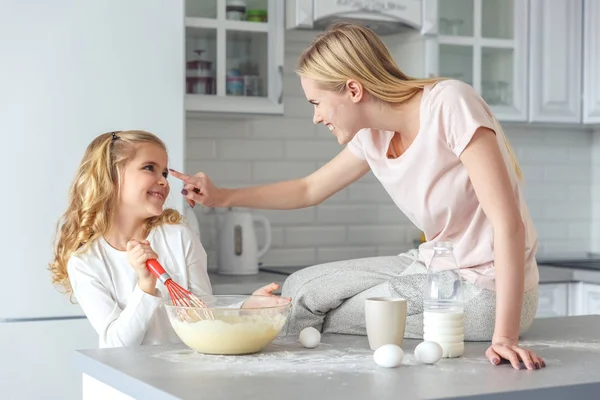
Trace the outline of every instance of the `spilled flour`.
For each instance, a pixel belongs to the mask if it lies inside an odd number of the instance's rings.
[[[190,350],[180,350],[163,352],[153,356],[172,362],[186,362],[196,370],[217,372],[222,371],[242,375],[248,375],[270,373],[308,373],[325,374],[343,371],[353,373],[373,373],[380,369],[373,361],[373,354],[369,349],[355,348],[350,347],[339,349],[335,349],[330,345],[322,343],[315,349],[307,349],[295,343],[279,344],[277,340],[260,353],[240,356],[214,355],[201,354]],[[404,364],[410,363],[410,357],[405,357]]]
[[[589,351],[596,352],[600,352],[600,342],[589,342],[567,341],[563,341],[553,340],[541,341],[536,340],[532,341],[524,341],[520,344],[525,347],[538,348],[542,347],[543,348],[563,349],[574,350]]]
[[[228,374],[249,376],[269,373],[286,374],[313,374],[321,376],[330,376],[336,373],[363,374],[380,374],[390,370],[376,365],[373,359],[373,353],[370,349],[348,342],[346,346],[339,348],[323,342],[315,349],[308,349],[301,346],[295,338],[284,337],[277,339],[262,352],[248,355],[213,355],[203,354],[187,349],[165,351],[151,356],[173,363],[185,363],[186,367],[205,372],[217,372],[227,371]],[[437,368],[442,371],[457,372],[469,374],[475,374],[479,372],[482,364],[486,366],[489,362],[484,356],[478,357],[462,357],[454,359],[444,359],[433,365],[426,365],[417,360],[411,352],[405,352],[402,364],[399,368]]]
[[[369,349],[349,341],[341,348],[322,342],[314,349],[306,349],[298,343],[297,338],[280,337],[260,353],[245,355],[210,355],[198,353],[189,349],[168,350],[151,356],[173,363],[186,363],[186,368],[209,373],[217,373],[225,371],[229,374],[241,376],[249,376],[273,373],[280,374],[314,374],[332,379],[332,375],[340,372],[354,375],[371,374],[383,374],[390,370],[376,365],[373,359],[373,352]],[[452,359],[443,359],[433,365],[425,365],[416,359],[411,352],[406,352],[400,368],[436,368],[443,372],[473,375],[481,373],[482,367],[491,364],[484,355],[468,356]],[[556,341],[533,341],[521,341],[521,345],[536,351],[542,350],[540,354],[548,364],[562,364],[559,359],[549,358],[543,353],[543,349],[564,349],[570,351],[600,352],[600,342]]]

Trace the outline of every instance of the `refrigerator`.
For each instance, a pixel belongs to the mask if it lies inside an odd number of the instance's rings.
[[[4,172],[0,185],[2,282],[0,308],[0,399],[81,399],[81,377],[74,364],[75,349],[98,347],[98,338],[79,306],[72,303],[52,285],[48,268],[52,255],[52,241],[58,219],[67,207],[68,190],[79,162],[89,142],[100,133],[116,130],[139,129],[151,131],[167,142],[171,168],[183,170],[185,111],[184,107],[185,55],[184,0],[26,0],[0,0],[0,124],[2,142],[0,149]],[[166,204],[181,211],[183,206],[179,183],[171,180],[172,193]]]

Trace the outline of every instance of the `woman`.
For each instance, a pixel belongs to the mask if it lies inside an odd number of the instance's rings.
[[[283,287],[284,295],[294,298],[294,308],[288,328],[293,334],[308,325],[319,327],[325,332],[364,333],[364,298],[375,295],[388,295],[409,298],[407,337],[422,337],[422,287],[434,240],[451,241],[465,284],[465,340],[492,340],[486,355],[495,366],[505,358],[517,369],[536,369],[545,366],[544,361],[533,352],[518,346],[519,334],[528,329],[535,315],[538,298],[538,273],[535,257],[537,237],[520,189],[521,171],[501,127],[482,98],[467,84],[455,80],[410,78],[400,71],[382,41],[368,28],[340,22],[321,34],[301,56],[297,70],[305,95],[314,108],[314,123],[324,124],[345,148],[326,165],[305,178],[267,185],[238,189],[218,189],[202,172],[193,177],[173,172],[186,183],[182,192],[192,206],[196,203],[211,207],[241,207],[271,209],[293,209],[316,205],[371,171],[385,188],[395,203],[426,236],[428,241],[417,250],[396,256],[346,261],[311,267],[292,275]]]

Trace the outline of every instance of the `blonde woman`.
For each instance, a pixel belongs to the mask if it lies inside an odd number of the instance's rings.
[[[171,326],[165,311],[161,306],[170,297],[145,266],[147,259],[158,259],[175,281],[197,295],[211,294],[212,290],[207,272],[206,253],[197,235],[185,224],[177,211],[163,208],[170,189],[168,181],[168,158],[165,145],[159,138],[148,132],[132,130],[101,134],[90,143],[80,164],[69,194],[69,205],[60,222],[54,257],[50,267],[53,283],[75,297],[99,337],[99,347],[117,347],[150,344],[181,343]],[[279,287],[273,284],[257,290],[254,294],[269,295]]]
[[[428,241],[417,250],[395,256],[343,261],[311,267],[292,275],[284,285],[283,295],[294,298],[294,305],[287,328],[288,333],[296,334],[306,326],[313,326],[325,332],[364,334],[364,298],[371,296],[395,296],[409,299],[406,337],[422,338],[423,286],[427,263],[432,254],[432,242],[440,240],[454,242],[454,252],[464,280],[465,302],[465,340],[492,341],[485,355],[495,366],[507,359],[515,369],[538,369],[546,364],[533,352],[519,346],[519,335],[530,327],[536,313],[538,297],[538,271],[535,258],[537,237],[520,189],[521,171],[500,125],[485,102],[469,85],[455,80],[410,78],[400,71],[381,40],[367,28],[341,22],[319,35],[301,56],[297,70],[305,95],[314,108],[314,123],[326,125],[344,149],[326,165],[305,178],[261,186],[237,189],[218,189],[202,172],[194,177],[173,173],[186,183],[182,192],[190,204],[198,203],[211,207],[235,206],[268,209],[293,209],[316,205],[371,171],[384,187],[400,210],[425,234]]]

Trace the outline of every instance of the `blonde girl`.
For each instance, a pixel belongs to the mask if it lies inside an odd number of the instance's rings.
[[[304,269],[291,276],[284,285],[283,294],[295,299],[287,332],[294,333],[306,326],[314,326],[326,332],[364,334],[364,298],[371,296],[395,296],[409,299],[406,337],[422,338],[423,284],[434,241],[451,241],[464,280],[465,304],[465,340],[492,341],[485,355],[495,366],[507,359],[515,369],[539,369],[545,362],[533,352],[519,345],[519,335],[531,326],[536,312],[538,297],[538,271],[535,259],[537,236],[520,188],[521,171],[500,125],[483,99],[472,87],[460,81],[447,79],[413,79],[400,71],[383,42],[368,28],[341,22],[319,35],[301,56],[297,70],[305,95],[314,108],[313,123],[326,125],[344,149],[326,165],[305,178],[237,190],[217,188],[202,172],[194,177],[173,173],[186,183],[183,193],[189,201],[213,207],[235,206],[274,209],[293,209],[317,205],[371,171],[384,187],[398,208],[426,235],[427,241],[417,249],[395,256],[343,261]]]
[[[149,259],[158,259],[175,281],[198,295],[211,294],[212,290],[207,272],[206,253],[198,237],[183,221],[177,210],[163,208],[170,189],[168,179],[168,158],[165,144],[156,136],[145,131],[131,130],[104,133],[92,141],[84,154],[69,192],[69,206],[59,222],[54,258],[50,266],[53,283],[75,297],[98,335],[100,347],[132,346],[146,344],[180,343],[169,322],[162,304],[168,297],[168,292],[157,286],[157,279],[146,269],[145,262]],[[270,295],[278,287],[273,284],[257,290],[256,294]]]

